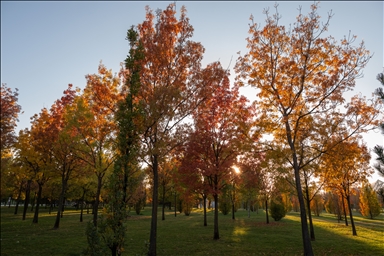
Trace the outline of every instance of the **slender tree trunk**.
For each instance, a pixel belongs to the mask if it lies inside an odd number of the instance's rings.
[[[207,226],[207,209],[206,205],[207,201],[207,197],[205,193],[203,195],[203,204],[204,220],[204,226]]]
[[[177,195],[175,191],[174,200],[175,204],[174,202],[174,209],[175,207],[174,211],[174,215],[176,218],[177,214]]]
[[[21,194],[24,182],[21,182],[17,198],[15,209],[14,213],[16,216],[18,212],[18,208],[20,201]]]
[[[148,256],[156,256],[157,231],[157,221],[158,193],[158,157],[157,155],[153,155],[153,194],[152,199],[153,197],[152,206],[152,211],[151,226],[149,246]]]
[[[250,198],[248,201],[248,218],[250,218],[251,202]]]
[[[59,228],[60,220],[62,213],[62,212],[64,205],[64,199],[66,187],[66,182],[64,178],[62,180],[62,184],[61,193],[60,193],[58,209],[55,222],[53,229],[57,229]]]
[[[34,199],[33,197],[31,208],[31,212],[33,212],[35,204],[36,204],[36,200],[37,192],[34,193]]]
[[[162,220],[165,220],[165,183],[163,180],[162,185]]]
[[[233,192],[232,207],[232,220],[235,220],[235,188],[233,185],[234,192]]]
[[[221,237],[219,235],[218,218],[218,195],[216,193],[213,195],[214,199],[214,203],[215,207],[214,212],[214,235],[213,239],[216,240],[217,240]],[[215,180],[217,180],[217,177],[215,177]]]
[[[310,201],[309,196],[309,192],[307,183],[307,179],[305,182],[306,186],[305,190],[306,194],[306,200],[308,216],[310,227],[310,233],[311,241],[315,241],[315,236],[313,224],[311,213]]]
[[[38,219],[39,209],[41,202],[42,191],[43,185],[40,183],[38,183],[38,188],[37,199],[35,211],[34,216],[32,223],[38,223]]]
[[[299,202],[300,208],[301,228],[304,251],[304,256],[314,256],[313,252],[311,242],[310,236],[308,230],[308,226],[303,195],[300,177],[300,173],[296,151],[295,146],[292,139],[292,132],[287,118],[285,123],[286,129],[287,140],[289,144],[292,154],[293,166],[295,179],[295,183]]]
[[[102,185],[102,180],[103,176],[99,174],[97,177],[98,181],[96,194],[95,201],[93,207],[93,223],[96,228],[97,225],[98,215],[98,211],[99,205],[100,199],[99,201]]]
[[[80,214],[80,222],[83,222],[83,214],[84,204],[84,200],[86,192],[85,188],[84,190],[83,188],[83,192],[80,202],[80,207],[81,211]]]
[[[32,180],[28,180],[26,186],[26,195],[24,205],[22,220],[25,220],[26,218],[26,214],[30,199],[30,187]]]
[[[265,204],[266,218],[266,223],[269,224],[269,220],[268,209],[268,198],[265,199]]]
[[[357,233],[353,218],[353,217],[350,201],[350,197],[349,194],[346,198],[349,211],[350,215],[350,221],[351,223],[353,236],[357,236]]]
[[[345,225],[348,226],[347,213],[345,205],[345,201],[343,196],[341,196],[343,209],[344,213],[345,221]]]

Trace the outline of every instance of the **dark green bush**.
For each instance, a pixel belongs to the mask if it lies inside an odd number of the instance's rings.
[[[275,221],[279,221],[280,220],[284,217],[285,217],[286,213],[285,208],[283,204],[279,202],[275,202],[273,199],[270,206],[270,214]]]

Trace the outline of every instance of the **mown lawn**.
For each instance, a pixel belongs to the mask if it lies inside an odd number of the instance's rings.
[[[167,212],[166,219],[162,222],[159,209],[158,234],[157,255],[164,255],[303,255],[302,242],[300,227],[300,219],[297,213],[290,213],[280,221],[276,223],[272,218],[270,224],[265,224],[265,211],[252,212],[249,219],[245,210],[238,210],[235,221],[231,219],[231,215],[219,214],[219,224],[220,240],[213,241],[213,212],[208,212],[208,226],[204,227],[202,211],[194,210],[189,217],[179,213],[175,218],[172,211]],[[80,255],[87,245],[85,230],[87,222],[91,220],[91,214],[85,214],[84,222],[80,223],[79,218],[80,211],[69,209],[65,211],[58,230],[52,230],[55,219],[55,213],[49,215],[46,209],[42,208],[38,224],[32,224],[33,213],[28,210],[27,220],[21,221],[22,207],[17,215],[13,215],[14,209],[2,206],[1,211],[1,256],[26,255],[66,255],[71,256]],[[374,220],[366,219],[355,213],[358,236],[352,236],[351,226],[345,226],[344,222],[338,223],[333,215],[324,213],[319,217],[313,216],[315,228],[316,240],[312,244],[315,255],[384,255],[384,215],[382,214]],[[128,220],[127,238],[124,255],[144,255],[149,237],[150,219],[151,208],[147,207],[140,215],[133,214]]]

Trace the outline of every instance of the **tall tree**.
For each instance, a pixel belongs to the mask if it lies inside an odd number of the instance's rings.
[[[355,80],[361,76],[363,69],[371,57],[365,47],[363,41],[359,46],[354,46],[355,36],[346,37],[339,43],[332,37],[321,37],[328,28],[331,13],[326,22],[322,24],[317,13],[318,3],[311,5],[311,10],[308,15],[301,14],[301,9],[296,21],[291,29],[287,29],[278,23],[281,17],[276,8],[276,14],[270,16],[268,10],[265,10],[266,17],[266,25],[262,28],[253,22],[250,26],[248,42],[248,53],[239,57],[235,69],[238,75],[236,79],[239,85],[250,85],[258,89],[258,99],[254,102],[263,112],[264,122],[274,124],[273,128],[282,131],[285,135],[285,145],[290,151],[290,163],[294,171],[295,182],[300,208],[301,227],[304,255],[314,255],[309,234],[300,175],[300,169],[322,155],[325,141],[318,146],[311,144],[312,148],[316,149],[317,153],[308,159],[300,159],[298,144],[308,122],[316,122],[312,127],[321,127],[325,125],[319,121],[332,120],[334,130],[341,125],[340,119],[348,120],[349,135],[363,130],[366,126],[372,123],[377,114],[375,107],[368,106],[364,98],[358,97],[353,98],[345,111],[340,110],[346,102],[342,94],[355,86]],[[313,133],[319,133],[313,129]]]
[[[206,102],[198,107],[194,115],[194,129],[190,134],[187,144],[181,169],[186,173],[192,173],[196,178],[203,177],[205,187],[208,193],[212,195],[215,203],[214,222],[214,239],[219,239],[218,214],[219,196],[224,188],[231,184],[233,168],[237,161],[237,157],[241,154],[243,144],[249,131],[242,129],[249,126],[243,124],[251,121],[251,113],[248,106],[246,105],[247,101],[245,97],[239,95],[238,87],[230,88],[229,79],[226,77],[220,85],[216,88],[211,97],[206,100]]]
[[[140,149],[140,135],[142,127],[143,117],[143,102],[137,97],[141,87],[140,76],[141,67],[140,62],[144,57],[143,45],[139,35],[133,27],[127,31],[127,37],[130,47],[129,53],[125,61],[125,66],[123,79],[125,84],[123,89],[125,98],[119,102],[117,110],[115,114],[115,119],[117,127],[117,144],[116,146],[117,154],[112,173],[108,183],[108,193],[107,204],[100,221],[99,227],[94,226],[87,232],[89,245],[88,250],[97,252],[102,245],[99,241],[104,241],[111,252],[113,256],[120,255],[124,249],[125,235],[127,227],[125,221],[128,215],[128,210],[127,206],[136,189],[136,184],[140,179],[140,172],[138,160]],[[103,238],[101,240],[99,234]]]
[[[74,107],[73,102],[76,95],[76,90],[72,89],[72,85],[70,83],[67,88],[63,93],[64,95],[53,104],[50,110],[49,115],[50,117],[48,121],[49,123],[45,125],[45,133],[50,135],[52,147],[51,149],[52,155],[55,160],[57,166],[55,168],[57,176],[61,178],[61,190],[58,205],[58,209],[54,226],[53,229],[58,229],[60,224],[60,220],[63,214],[65,196],[68,186],[68,181],[72,178],[76,171],[82,168],[82,163],[73,150],[80,141],[79,135],[72,127],[68,126],[69,113],[69,109]]]
[[[98,74],[86,75],[87,84],[82,95],[75,99],[74,108],[69,109],[68,118],[69,116],[68,125],[74,128],[79,135],[82,142],[81,144],[77,144],[78,148],[74,148],[75,154],[91,167],[97,179],[97,183],[95,200],[93,212],[93,223],[97,227],[97,221],[101,190],[103,185],[103,181],[107,171],[111,168],[116,156],[115,150],[113,150],[115,143],[116,126],[114,120],[114,115],[117,110],[117,106],[123,95],[119,93],[120,78],[112,75],[112,71],[107,69],[104,65],[100,64],[98,70]]]
[[[141,86],[139,90],[139,95],[145,105],[143,109],[145,115],[143,138],[146,155],[145,160],[152,170],[153,178],[152,191],[153,189],[151,228],[149,246],[149,255],[156,255],[158,191],[158,166],[162,159],[179,144],[183,134],[182,129],[188,125],[184,121],[209,93],[204,89],[211,88],[210,84],[221,80],[224,73],[218,63],[208,66],[204,75],[201,65],[204,49],[201,44],[190,40],[193,35],[193,28],[186,15],[186,8],[182,7],[180,11],[180,19],[176,18],[175,4],[171,4],[164,10],[157,10],[156,15],[156,22],[154,22],[155,16],[150,8],[146,7],[146,20],[138,26],[139,35],[144,47],[145,57],[141,62],[142,66],[140,73]]]
[[[384,177],[384,150],[383,146],[379,145],[376,145],[374,148],[374,152],[377,156],[376,160],[377,162],[374,166],[377,171],[380,175]],[[382,102],[384,102],[384,92],[382,87],[376,89],[375,93]],[[383,87],[384,85],[384,73],[380,73],[377,75],[377,79],[381,84]],[[384,121],[381,121],[380,128],[382,132],[383,134],[384,132]]]

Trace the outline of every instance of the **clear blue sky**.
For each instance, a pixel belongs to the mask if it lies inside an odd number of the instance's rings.
[[[40,112],[43,107],[49,108],[55,100],[61,97],[70,82],[76,87],[84,88],[86,82],[85,75],[96,73],[100,61],[114,72],[118,72],[121,63],[128,53],[128,44],[125,39],[127,29],[144,21],[145,17],[145,6],[149,5],[154,11],[158,8],[163,9],[171,2],[148,1],[126,2],[106,2],[94,1],[65,2],[1,1],[1,83],[7,83],[7,87],[19,89],[19,102],[24,112],[19,119],[18,129],[22,129],[30,126],[30,117]],[[220,59],[223,66],[233,68],[239,50],[243,55],[246,51],[246,43],[245,39],[248,35],[248,26],[250,14],[254,16],[255,21],[263,26],[265,18],[262,10],[269,7],[272,13],[275,1],[235,2],[228,1],[198,2],[178,1],[177,6],[178,11],[182,4],[186,6],[191,23],[195,30],[193,39],[202,43],[206,50],[203,61],[203,65]],[[339,1],[320,2],[319,13],[325,22],[328,11],[332,10],[334,15],[330,22],[329,34],[340,40],[350,32],[358,36],[357,41],[364,40],[367,47],[374,55],[364,72],[364,78],[358,80],[355,92],[371,97],[373,91],[380,86],[376,78],[377,74],[383,71],[383,32],[384,28],[383,15],[383,2],[375,1]],[[283,25],[293,23],[298,13],[297,7],[302,6],[305,15],[313,1],[288,2],[278,2]],[[364,137],[370,149],[377,144],[383,145],[384,137],[377,131]],[[253,91],[246,91],[247,95],[253,95]]]

